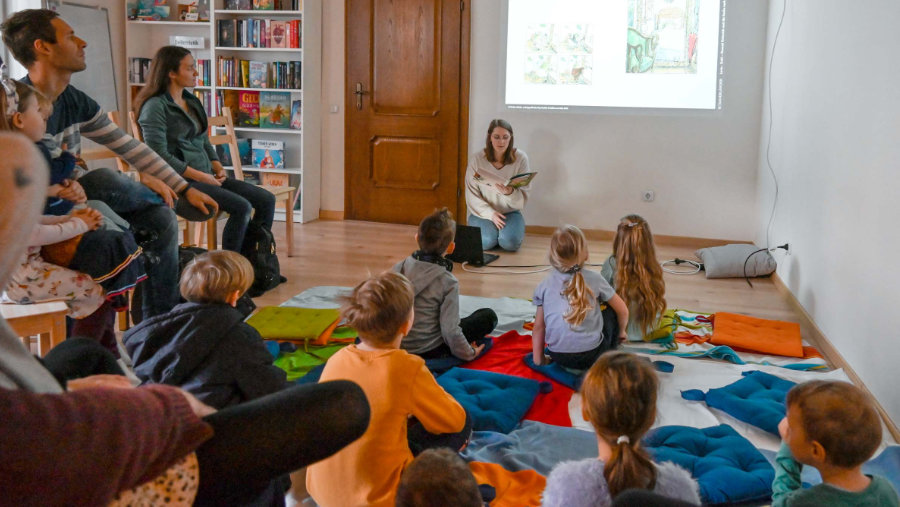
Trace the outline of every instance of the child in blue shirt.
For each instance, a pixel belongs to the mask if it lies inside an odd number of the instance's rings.
[[[551,360],[568,369],[587,370],[601,354],[616,347],[618,342],[625,339],[628,320],[628,309],[624,302],[599,273],[584,269],[588,254],[585,237],[581,230],[571,225],[565,225],[556,230],[551,239],[550,262],[554,269],[534,290],[533,301],[537,307],[533,335],[533,360],[536,365],[545,364],[544,349],[546,345]],[[615,313],[619,329],[615,336],[604,336],[604,317],[600,308],[600,302],[607,302]]]

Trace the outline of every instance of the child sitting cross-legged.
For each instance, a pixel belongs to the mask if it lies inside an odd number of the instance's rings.
[[[548,476],[542,502],[545,507],[580,507],[609,506],[620,493],[634,488],[652,491],[665,497],[700,505],[698,485],[687,471],[672,463],[654,463],[641,445],[641,439],[656,420],[656,405],[659,382],[651,362],[632,354],[615,351],[602,355],[587,372],[581,386],[583,417],[592,424],[596,433],[598,445],[598,459],[563,462],[556,465]]]
[[[311,465],[307,470],[307,490],[320,507],[352,506],[393,506],[403,470],[414,460],[414,450],[421,451],[429,448],[446,447],[456,452],[465,446],[471,433],[471,420],[461,405],[445,392],[425,366],[424,360],[399,349],[402,338],[413,326],[413,289],[410,281],[398,273],[384,272],[357,285],[347,300],[342,311],[343,316],[359,333],[360,343],[343,348],[329,359],[321,375],[321,380],[347,379],[357,383],[365,393],[371,409],[369,428],[361,438],[327,459]]]
[[[391,269],[407,277],[413,285],[415,296],[415,319],[412,327],[400,345],[402,349],[428,359],[454,356],[465,361],[472,361],[482,352],[485,343],[478,343],[497,326],[497,314],[489,308],[482,308],[461,319],[459,315],[459,282],[452,273],[453,263],[443,256],[453,252],[456,224],[446,207],[435,212],[421,220],[416,237],[419,249]]]
[[[776,473],[773,485],[773,507],[790,506],[837,506],[900,506],[897,492],[885,478],[862,474],[861,465],[872,456],[882,441],[882,428],[878,414],[864,393],[857,387],[845,382],[817,380],[794,386],[787,395],[787,415],[778,426],[784,443],[776,456]],[[803,464],[814,467],[820,472],[823,483],[804,490],[800,478]]]
[[[183,388],[205,403],[218,409],[255,399],[288,387],[285,372],[273,365],[273,359],[258,332],[243,321],[245,316],[233,306],[254,281],[253,269],[248,260],[236,253],[228,251],[212,251],[198,256],[186,266],[181,276],[180,291],[187,302],[179,305],[169,312],[145,320],[125,333],[123,342],[133,362],[135,373],[143,382],[174,385]]]

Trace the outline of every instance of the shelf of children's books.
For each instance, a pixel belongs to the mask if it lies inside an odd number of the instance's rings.
[[[302,48],[265,48],[243,47],[232,47],[216,46],[216,51],[242,51],[265,52],[279,52],[283,53],[287,52],[294,53],[298,53],[302,52]]]
[[[209,29],[210,21],[176,21],[154,20],[128,20],[129,25],[133,26],[140,25],[157,25],[180,26],[195,26],[202,27]]]
[[[278,168],[263,168],[251,166],[242,166],[242,172],[276,173],[296,175],[302,174],[302,169],[298,167]],[[234,170],[233,166],[223,166],[226,170],[230,171]]]
[[[242,16],[246,15],[263,16],[294,16],[298,18],[302,17],[302,11],[286,10],[237,10],[217,9],[215,12],[217,16],[226,15]]]
[[[289,92],[293,94],[302,94],[302,89],[280,88],[264,88],[244,87],[222,86],[217,86],[216,88],[221,90],[258,91],[281,92]]]
[[[235,131],[244,132],[250,132],[279,134],[300,135],[302,132],[302,130],[283,128],[285,129],[275,128],[244,127],[235,126],[234,129]],[[225,127],[215,127],[222,130]]]
[[[199,86],[189,87],[196,90],[210,90],[211,88],[210,86],[198,85]],[[146,86],[146,83],[128,83],[129,86],[136,87],[142,87]]]

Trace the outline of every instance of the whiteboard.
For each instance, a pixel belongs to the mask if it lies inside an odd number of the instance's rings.
[[[73,27],[75,34],[87,42],[85,50],[87,67],[85,71],[72,74],[70,83],[98,102],[104,111],[119,111],[115,73],[113,63],[108,9],[63,1],[57,2],[49,2],[50,8],[58,12],[61,18]]]

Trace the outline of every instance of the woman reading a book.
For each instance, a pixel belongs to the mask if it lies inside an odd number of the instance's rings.
[[[468,224],[481,228],[483,249],[487,250],[499,246],[506,251],[515,251],[519,249],[524,238],[525,222],[521,212],[527,200],[527,195],[534,173],[529,173],[528,157],[523,150],[514,147],[513,129],[507,121],[500,119],[491,120],[487,133],[485,149],[474,154],[469,160],[465,178],[467,207],[469,211]]]
[[[271,229],[275,208],[275,199],[272,193],[255,185],[228,177],[207,135],[208,125],[206,112],[201,101],[186,89],[194,86],[198,75],[193,58],[188,50],[177,46],[165,46],[159,49],[152,61],[147,84],[134,100],[134,108],[146,144],[157,153],[196,188],[212,197],[218,204],[220,210],[230,214],[222,235],[222,249],[240,252],[248,225],[251,219],[267,229]]]

